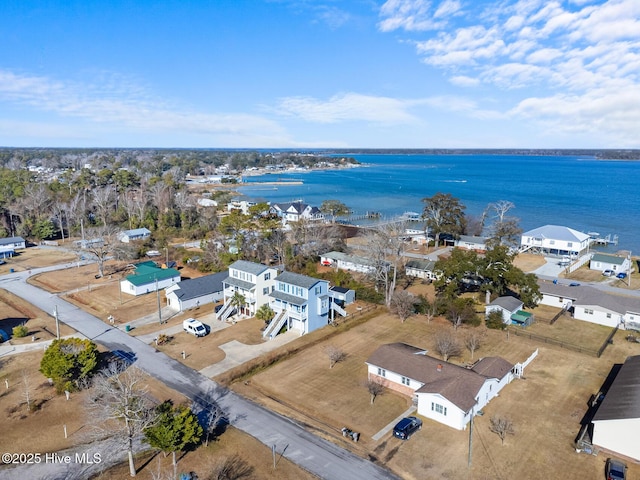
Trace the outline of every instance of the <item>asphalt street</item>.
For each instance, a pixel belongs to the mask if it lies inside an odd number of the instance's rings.
[[[1,287],[30,302],[44,311],[52,313],[56,306],[60,320],[88,338],[125,357],[131,359],[136,366],[186,396],[198,405],[206,406],[214,402],[222,408],[230,425],[254,437],[270,448],[274,446],[277,452],[306,470],[324,479],[390,479],[399,478],[387,470],[311,433],[294,421],[270,411],[236,394],[197,372],[172,359],[150,346],[73,305],[55,295],[26,283],[26,272],[3,276],[0,280]],[[33,478],[28,470],[20,472],[21,478]],[[34,269],[33,274],[56,268]]]

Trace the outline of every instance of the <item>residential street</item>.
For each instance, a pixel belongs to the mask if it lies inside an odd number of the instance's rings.
[[[230,424],[256,438],[269,447],[275,446],[277,452],[322,479],[381,479],[398,478],[390,472],[335,445],[310,433],[293,421],[272,412],[237,395],[195,371],[168,357],[143,342],[87,313],[57,296],[26,283],[27,273],[5,275],[0,281],[0,287],[27,300],[45,312],[52,312],[57,305],[59,319],[85,336],[111,350],[133,359],[136,366],[183,394],[200,405],[207,405],[212,399],[222,407]],[[27,465],[15,473],[21,478],[34,478]],[[55,268],[33,270],[33,274]]]

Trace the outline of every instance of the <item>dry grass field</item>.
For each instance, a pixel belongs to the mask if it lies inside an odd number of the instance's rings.
[[[48,266],[57,264],[77,261],[77,256],[72,253],[45,247],[30,247],[23,250],[19,250],[17,255],[6,260],[6,264],[0,265],[0,275],[9,273],[12,268],[17,272],[24,271],[40,267]]]
[[[390,467],[403,478],[546,479],[561,476],[566,479],[602,479],[605,457],[575,453],[573,446],[590,395],[597,392],[614,363],[621,363],[629,354],[640,354],[640,346],[623,341],[624,332],[620,332],[600,359],[523,339],[497,331],[485,331],[485,341],[475,357],[499,355],[514,363],[525,359],[537,348],[540,354],[527,369],[523,380],[516,380],[485,408],[484,416],[476,418],[473,439],[472,468],[467,467],[469,430],[460,432],[427,420],[421,432],[407,442],[396,440],[389,434],[376,443],[371,437],[404,411],[411,404],[409,399],[394,393],[384,393],[372,406],[363,383],[366,378],[365,360],[380,344],[401,341],[434,351],[433,336],[439,329],[451,328],[446,321],[438,320],[427,323],[424,318],[413,317],[402,324],[396,316],[381,315],[326,342],[320,343],[232,387],[239,392],[308,425],[314,430],[355,451]],[[498,437],[489,431],[489,419],[494,414],[507,415],[513,422],[517,434],[508,437],[503,447]],[[330,370],[325,348],[330,344],[342,348],[347,354],[347,359]],[[344,425],[362,433],[359,443],[345,441],[339,432]],[[608,332],[597,329],[583,338],[599,346]],[[569,331],[583,327],[562,319],[555,326]],[[452,360],[463,363],[471,359],[466,351],[461,357]],[[630,466],[631,478],[640,473],[640,466]],[[464,335],[463,328],[456,335]]]

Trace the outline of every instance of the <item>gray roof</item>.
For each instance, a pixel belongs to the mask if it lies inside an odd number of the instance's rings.
[[[522,308],[523,302],[515,297],[511,296],[500,296],[493,301],[488,305],[495,305],[499,306],[508,311],[514,312]]]
[[[269,296],[276,299],[281,300],[287,303],[294,305],[304,305],[307,303],[307,299],[289,294],[276,290],[272,291],[274,292],[269,293]]]
[[[364,265],[369,266],[375,264],[375,262],[367,258],[354,255],[347,254],[342,252],[333,251],[320,255],[322,257],[338,261],[350,262],[359,265]]]
[[[235,286],[248,291],[255,289],[256,284],[238,279],[233,277],[228,276],[222,281],[227,285]]]
[[[553,282],[539,280],[538,283],[541,293],[571,299],[574,305],[583,306],[598,306],[618,313],[622,315],[628,312],[633,312],[640,313],[640,298],[620,295],[614,295],[590,286],[579,286],[571,287],[567,285],[559,284],[553,284]]]
[[[640,355],[628,357],[620,369],[605,397],[593,418],[593,421],[599,421],[629,419],[636,419],[640,418]]]
[[[432,271],[435,267],[435,261],[427,260],[423,260],[413,259],[406,262],[405,267],[417,269],[425,271]]]
[[[626,257],[617,256],[615,255],[611,255],[600,253],[595,253],[591,259],[591,262],[598,262],[614,264],[618,265],[622,265],[626,259]]]
[[[286,271],[282,273],[276,277],[276,281],[293,285],[308,289],[315,285],[315,284],[319,282],[323,282],[328,283],[327,281],[304,275]]]
[[[514,367],[502,359],[490,359],[480,368],[481,372],[472,369],[468,369],[425,355],[425,350],[402,343],[393,343],[380,346],[367,360],[367,364],[373,365],[420,382],[423,386],[416,393],[436,393],[440,394],[459,407],[462,411],[467,412],[476,404],[476,398],[484,382],[491,377],[500,379]],[[495,374],[505,371],[500,377]]]
[[[244,260],[238,260],[232,264],[229,268],[231,268],[249,273],[254,275],[258,275],[270,267],[268,267],[262,264],[251,262]]]
[[[589,238],[589,235],[564,226],[550,225],[546,225],[523,233],[522,236],[551,239],[572,242],[581,242]]]
[[[128,236],[149,235],[151,234],[150,230],[146,228],[142,228],[127,230],[123,231],[122,234]]]
[[[177,297],[181,300],[184,301],[200,297],[218,292],[222,292],[223,288],[223,282],[228,276],[227,272],[221,272],[193,279],[183,280],[178,284],[178,288],[174,292]]]
[[[485,244],[489,237],[477,236],[460,235],[459,240],[459,242],[463,242],[479,244]]]
[[[24,238],[20,236],[15,236],[17,237],[12,237],[0,238],[0,245],[6,245],[25,242]]]

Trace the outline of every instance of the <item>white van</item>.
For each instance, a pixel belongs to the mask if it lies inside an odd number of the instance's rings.
[[[206,327],[199,321],[193,318],[190,318],[183,321],[183,328],[185,332],[190,333],[198,337],[202,337],[207,335],[208,331]]]

